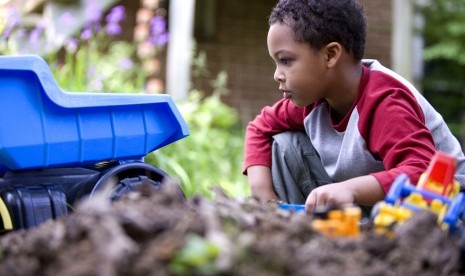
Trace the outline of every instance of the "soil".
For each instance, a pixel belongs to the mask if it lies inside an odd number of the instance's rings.
[[[328,237],[311,229],[310,222],[312,217],[304,213],[294,213],[277,209],[275,205],[259,204],[253,197],[242,200],[230,199],[218,191],[215,201],[197,197],[187,199],[180,198],[174,186],[168,185],[161,191],[154,191],[147,185],[137,193],[132,193],[112,203],[103,195],[97,195],[80,203],[71,214],[56,220],[49,221],[29,230],[16,230],[0,237],[0,275],[221,275],[461,275],[460,240],[439,228],[433,215],[427,212],[418,213],[410,220],[396,227],[392,237],[376,234],[369,226],[354,238],[340,238]]]

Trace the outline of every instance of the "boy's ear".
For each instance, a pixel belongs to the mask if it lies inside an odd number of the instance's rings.
[[[332,43],[327,44],[325,48],[325,60],[329,69],[335,66],[338,62],[342,54],[342,47],[339,43],[335,42],[330,42]]]

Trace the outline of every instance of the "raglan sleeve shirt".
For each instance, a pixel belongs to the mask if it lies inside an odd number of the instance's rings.
[[[426,171],[428,165],[435,151],[435,147],[431,132],[426,125],[422,109],[413,93],[395,79],[382,73],[372,72],[364,67],[362,80],[359,89],[358,103],[353,107],[359,114],[359,120],[357,127],[361,137],[365,140],[366,152],[377,160],[381,160],[384,167],[383,171],[367,172],[377,179],[386,193],[394,180],[400,173],[407,173],[412,183],[416,183],[422,172]],[[271,154],[272,136],[277,133],[289,130],[304,130],[304,118],[316,107],[297,108],[290,100],[282,99],[271,107],[267,107],[248,125],[245,138],[245,151],[243,173],[245,174],[248,167],[254,165],[262,165],[271,167]],[[353,160],[353,165],[357,166],[357,160]],[[319,152],[320,156],[326,153]]]

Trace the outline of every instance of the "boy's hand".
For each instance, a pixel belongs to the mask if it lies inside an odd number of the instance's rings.
[[[251,190],[251,194],[260,200],[260,202],[266,203],[271,200],[277,200],[279,199],[275,193],[272,186],[271,173],[270,168],[263,166],[258,165],[256,166],[252,166],[247,169],[248,180]]]
[[[355,203],[361,205],[372,206],[383,199],[385,195],[384,192],[376,178],[370,175],[366,175],[350,179],[342,182],[324,185],[314,189],[308,196],[305,204],[307,212],[313,212],[316,206],[320,206],[323,207],[331,205],[339,205]]]
[[[320,207],[337,206],[345,204],[354,203],[355,197],[351,190],[341,183],[335,183],[333,184],[328,184],[314,189],[307,198],[305,205],[306,205],[306,211],[310,213],[314,211],[316,207]]]

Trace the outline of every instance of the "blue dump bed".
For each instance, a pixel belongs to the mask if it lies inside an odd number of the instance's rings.
[[[0,171],[71,166],[75,166],[109,160],[123,160],[138,159],[159,148],[189,135],[188,127],[170,96],[165,94],[80,93],[63,91],[57,84],[46,62],[38,56],[0,56]]]

